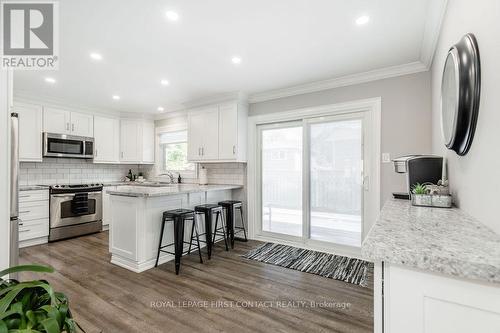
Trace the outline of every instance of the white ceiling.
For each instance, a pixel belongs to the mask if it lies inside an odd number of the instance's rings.
[[[158,113],[157,107],[162,106],[168,111],[182,108],[182,103],[218,94],[239,91],[250,94],[389,67],[420,61],[427,37],[429,22],[430,0],[217,0],[140,1],[108,0],[60,0],[60,62],[58,71],[16,71],[14,78],[15,95],[62,102],[107,110]],[[166,20],[166,10],[175,10],[181,17],[176,23]],[[370,22],[362,26],[355,25],[355,19],[361,15],[370,15]],[[89,52],[99,52],[104,58],[97,62],[90,59]],[[54,84],[47,84],[43,79],[49,75],[58,81]],[[236,55],[241,57],[242,63],[237,66],[230,61]],[[164,87],[159,83],[162,78],[168,79],[171,85]],[[110,96],[121,95],[121,100],[115,102]]]

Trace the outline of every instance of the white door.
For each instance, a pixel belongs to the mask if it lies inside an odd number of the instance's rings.
[[[260,180],[259,199],[259,208],[261,221],[258,234],[265,236],[317,246],[343,246],[360,249],[363,232],[365,192],[363,188],[363,171],[365,167],[364,123],[365,119],[364,113],[354,113],[349,115],[342,115],[330,117],[304,118],[298,121],[259,125],[259,175]]]
[[[95,163],[117,163],[120,159],[120,138],[119,134],[120,128],[119,129],[120,124],[118,119],[109,118],[105,117],[95,116],[94,119],[94,160]]]
[[[198,112],[194,112],[188,115],[188,140],[187,159],[190,161],[198,161],[202,159],[201,151],[203,142],[203,133],[205,128],[204,119],[205,119],[203,113]]]
[[[208,109],[203,112],[203,121],[204,123],[202,133],[202,138],[203,138],[201,154],[202,154],[202,160],[217,160],[219,157],[219,116],[218,107],[216,106]]]
[[[148,163],[154,164],[155,158],[154,159],[155,145],[155,128],[153,122],[144,122],[142,125],[142,163]]]
[[[77,136],[90,137],[94,137],[93,129],[94,131],[93,122],[93,117],[92,115],[74,112],[71,112],[71,134]]]
[[[44,132],[60,134],[71,134],[71,112],[69,111],[59,109],[51,108],[44,107],[43,114],[43,124]]]
[[[132,120],[121,120],[120,131],[120,151],[121,149],[120,158],[121,162],[130,162],[139,163],[141,160],[140,153],[140,149],[142,141],[140,136],[139,125],[138,121]]]
[[[226,160],[232,160],[237,158],[238,138],[238,108],[236,103],[229,104],[220,105],[219,110],[219,159]]]
[[[43,112],[41,106],[33,105],[15,105],[12,111],[18,113],[19,123],[19,160],[22,162],[42,162],[42,126]]]

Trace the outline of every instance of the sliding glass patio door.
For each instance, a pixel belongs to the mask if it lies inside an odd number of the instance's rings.
[[[364,152],[363,147],[364,129],[362,112],[344,115],[303,119],[298,121],[259,125],[260,171],[260,213],[262,220],[260,233],[274,238],[311,243],[331,244],[353,247],[360,247],[362,238],[363,214],[363,182]]]
[[[303,199],[302,195],[303,185],[303,130],[301,121],[289,123],[274,124],[261,127],[260,136],[261,158],[261,172],[262,230],[266,232],[298,237],[303,237]]]
[[[310,239],[355,247],[359,247],[361,243],[363,195],[362,182],[363,165],[362,128],[362,119],[342,118],[344,119],[316,120],[308,121],[309,143],[309,153],[308,160],[310,204],[309,214],[310,228]]]

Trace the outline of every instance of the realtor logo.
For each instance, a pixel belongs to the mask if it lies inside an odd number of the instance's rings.
[[[46,69],[50,70],[57,69],[58,65],[58,3],[54,1],[21,1],[2,1],[1,5],[2,35],[2,68],[23,69],[23,70]]]

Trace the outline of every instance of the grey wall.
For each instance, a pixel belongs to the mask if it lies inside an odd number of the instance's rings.
[[[402,155],[416,153],[431,153],[431,103],[430,72],[416,74],[408,75],[361,84],[283,98],[257,103],[250,105],[249,115],[255,115],[296,109],[301,108],[349,101],[375,97],[382,97],[382,123],[381,152],[390,153],[392,158]],[[385,202],[394,191],[403,191],[405,187],[405,181],[404,177],[393,172],[392,164],[381,164],[381,205]]]
[[[433,150],[437,153],[446,155],[448,160],[448,169],[451,190],[456,200],[457,205],[490,227],[496,232],[500,234],[500,221],[498,217],[498,207],[500,183],[500,158],[498,145],[500,141],[500,41],[498,32],[500,31],[500,2],[496,0],[471,1],[467,0],[453,0],[448,2],[447,12],[444,19],[432,69]],[[478,121],[474,140],[468,155],[460,157],[453,152],[445,148],[442,138],[440,124],[440,94],[442,70],[447,50],[462,37],[462,35],[469,32],[474,33],[478,41],[481,60],[481,97]]]

